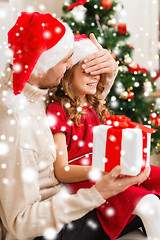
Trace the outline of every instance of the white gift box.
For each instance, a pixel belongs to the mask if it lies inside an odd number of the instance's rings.
[[[142,130],[138,128],[131,128],[117,129],[111,126],[105,125],[100,125],[93,128],[93,148],[92,167],[99,169],[99,170],[109,172],[114,166],[119,165],[121,166],[121,174],[129,175],[134,176],[140,173],[142,168],[150,164],[150,150],[151,134],[142,132]],[[119,136],[120,132],[121,130],[121,140]],[[145,140],[145,146],[143,145]]]

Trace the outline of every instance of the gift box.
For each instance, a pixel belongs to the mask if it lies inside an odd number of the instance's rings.
[[[99,169],[99,170],[108,172],[117,165],[121,165],[121,174],[129,175],[134,176],[140,173],[144,168],[150,164],[150,150],[151,134],[157,131],[156,130],[141,124],[135,123],[125,116],[121,115],[115,115],[108,118],[105,125],[100,125],[93,128],[93,149],[92,166]]]

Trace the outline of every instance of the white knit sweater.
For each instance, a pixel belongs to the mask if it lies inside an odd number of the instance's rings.
[[[12,71],[7,71],[6,67],[5,76],[1,79],[0,88],[0,220],[0,229],[1,239],[10,240],[15,240],[32,239],[38,236],[44,235],[46,230],[51,227],[57,232],[61,229],[63,225],[81,217],[91,210],[103,204],[104,200],[94,187],[90,189],[80,189],[76,195],[69,195],[64,188],[57,180],[54,175],[53,166],[56,156],[53,138],[49,127],[46,121],[46,115],[45,110],[44,97],[47,91],[38,89],[27,83],[22,94],[15,96],[12,89]]]

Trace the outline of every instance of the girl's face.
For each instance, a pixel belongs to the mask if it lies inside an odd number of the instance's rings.
[[[94,95],[96,92],[97,85],[100,79],[100,75],[95,75],[93,76],[89,74],[84,72],[81,65],[83,63],[79,64],[75,67],[71,84],[72,84],[72,87],[76,95],[80,97],[81,102],[85,101],[85,96],[86,94],[90,95]]]

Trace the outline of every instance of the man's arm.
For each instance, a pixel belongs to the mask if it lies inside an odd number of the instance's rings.
[[[8,154],[8,160],[4,156],[3,160],[7,163],[7,169],[0,169],[1,182],[0,193],[1,203],[3,214],[3,221],[7,227],[7,230],[17,239],[26,239],[44,235],[46,229],[50,227],[54,228],[56,232],[62,228],[64,224],[80,218],[90,211],[104,203],[106,199],[123,191],[128,187],[134,184],[137,184],[143,181],[148,177],[149,169],[147,169],[138,176],[136,177],[126,177],[120,178],[120,167],[114,168],[111,172],[104,176],[90,189],[81,189],[75,194],[71,195],[61,189],[59,193],[45,200],[42,200],[39,191],[39,185],[37,167],[36,161],[34,161],[35,153],[32,151],[18,148]],[[21,161],[17,161],[17,159],[21,159]],[[7,182],[3,181],[7,178]]]
[[[50,194],[49,198],[43,200],[41,197],[39,186],[38,167],[36,154],[34,151],[17,147],[1,159],[2,163],[6,163],[7,167],[4,169],[0,168],[0,208],[1,218],[3,222],[11,236],[18,240],[34,238],[38,236],[43,236],[48,228],[53,228],[56,234],[65,224],[80,218],[90,211],[104,203],[105,201],[95,188],[87,189],[81,189],[77,194],[71,195],[65,190],[62,188],[56,195],[54,192],[54,187],[52,183],[52,176],[51,179],[51,187],[50,191],[55,195],[51,196]],[[44,185],[44,189],[40,190],[45,192],[45,182]],[[53,181],[54,183],[54,176]]]
[[[104,86],[104,90],[101,97],[103,101],[105,99],[109,92],[114,82],[116,76],[118,72],[118,65],[111,55],[109,51],[106,49],[102,48],[102,47],[97,41],[93,33],[91,33],[90,36],[91,41],[97,46],[98,50],[98,52],[91,54],[84,59],[84,63],[82,66],[83,70],[84,68],[86,72],[92,74],[90,75],[102,74],[103,80],[102,79]]]
[[[99,180],[96,182],[95,186],[97,190],[105,200],[125,190],[129,187],[133,185],[139,184],[143,182],[149,177],[150,171],[150,167],[146,167],[145,170],[138,175],[136,176],[127,176],[123,175],[123,177],[120,173],[121,171],[121,167],[120,166],[116,166],[116,167],[112,169],[112,171],[105,175]]]

